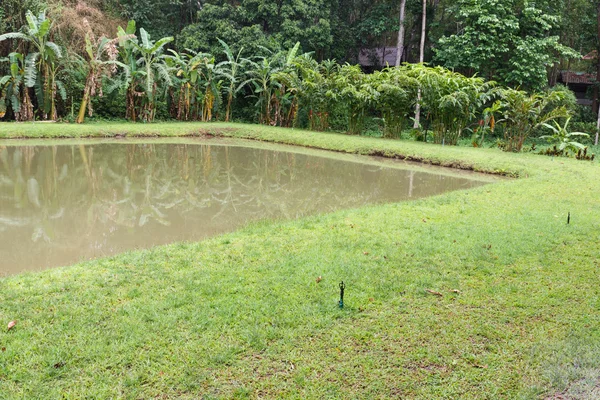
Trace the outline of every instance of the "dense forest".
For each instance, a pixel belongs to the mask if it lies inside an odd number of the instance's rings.
[[[244,0],[233,2],[218,0],[45,0],[3,0],[0,10],[0,71],[4,120],[57,119],[83,121],[86,113],[97,118],[123,118],[147,121],[156,119],[243,120],[285,126],[299,125],[317,129],[365,130],[363,114],[378,114],[386,123],[387,133],[412,125],[419,127],[419,110],[422,105],[429,125],[441,124],[441,130],[464,129],[470,120],[486,120],[478,114],[509,104],[512,91],[539,108],[539,93],[562,92],[562,104],[578,122],[593,122],[598,102],[598,85],[589,85],[587,96],[593,105],[576,108],[574,96],[563,88],[552,89],[560,79],[561,71],[570,70],[600,76],[597,59],[600,0],[455,0],[397,0],[393,1],[339,0]],[[465,117],[443,123],[435,120],[435,111],[428,107],[426,86],[432,88],[451,76],[454,87],[436,90],[429,107],[445,96],[453,97],[445,112],[461,112]],[[402,77],[386,66],[387,59],[375,56],[392,48],[396,65],[404,63]],[[413,65],[423,61],[433,68],[419,69]],[[416,104],[417,115],[408,116]],[[369,51],[376,55],[367,63]],[[543,95],[545,103],[556,101]],[[536,123],[550,122],[541,118]]]

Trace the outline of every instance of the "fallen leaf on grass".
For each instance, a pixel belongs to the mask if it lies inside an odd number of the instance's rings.
[[[322,280],[322,276],[320,276],[316,278],[316,283],[318,283]]]
[[[426,288],[426,292],[427,292],[434,295],[441,297],[443,297],[443,294],[439,292],[433,290],[427,289]]]
[[[367,251],[363,252],[364,255],[369,255],[369,252],[365,252]]]
[[[7,330],[9,331],[14,327],[16,326],[17,322],[18,321],[14,320],[8,323],[8,328]]]
[[[371,296],[369,299],[369,302],[373,302],[374,300],[373,296],[372,298]]]

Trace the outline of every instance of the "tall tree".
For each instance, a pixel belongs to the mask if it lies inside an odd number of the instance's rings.
[[[419,59],[419,63],[424,63],[425,40],[426,34],[427,12],[427,0],[422,0],[422,14],[421,33],[420,46]],[[419,88],[414,123],[413,129],[418,129],[420,125],[421,97],[421,91]]]
[[[598,33],[597,42],[598,44],[596,61],[597,73],[596,81],[600,83],[600,0],[597,3],[597,25]],[[600,133],[600,107],[598,110],[597,125],[597,129],[595,139],[595,145],[598,145],[599,141]],[[598,87],[596,84],[595,89],[594,98],[594,102],[597,106],[598,102]]]
[[[435,60],[445,66],[471,75],[476,73],[489,79],[498,81],[504,84],[521,87],[532,90],[540,90],[548,85],[548,68],[562,57],[577,57],[578,53],[561,43],[559,37],[555,34],[560,22],[560,17],[549,6],[547,12],[537,6],[542,3],[524,2],[517,0],[458,0],[450,10],[456,23],[457,33],[443,36],[438,42],[435,49]]]
[[[400,66],[404,48],[405,24],[405,16],[406,0],[401,0],[400,7],[399,28],[397,44],[397,55],[396,59],[395,66]]]

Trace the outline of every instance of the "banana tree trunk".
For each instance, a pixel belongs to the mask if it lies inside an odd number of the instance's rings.
[[[90,89],[89,84],[86,84],[86,87],[84,88],[84,92],[79,111],[78,116],[76,120],[77,123],[80,124],[84,123],[85,118],[85,114],[88,104],[90,100]]]
[[[16,121],[29,121],[33,120],[34,116],[33,105],[30,98],[28,88],[24,87],[22,92],[23,92],[21,104],[21,110],[16,117]]]
[[[50,108],[50,117],[52,121],[57,121],[56,103],[55,101],[57,89],[56,85],[53,79],[51,87],[50,100],[51,105]]]
[[[234,93],[230,92],[228,97],[228,101],[226,111],[225,122],[229,122],[230,117],[231,107],[233,98],[233,94]]]
[[[88,101],[88,97],[87,94],[84,94],[84,97],[81,102],[79,111],[78,116],[76,120],[76,123],[80,124],[84,123],[85,117],[85,113],[87,106]]]

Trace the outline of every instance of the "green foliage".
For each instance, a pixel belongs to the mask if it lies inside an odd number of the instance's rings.
[[[346,107],[347,119],[347,131],[351,134],[358,134],[362,133],[365,127],[366,121],[365,122],[367,108],[370,103],[373,94],[371,91],[372,87],[367,84],[367,76],[361,71],[360,67],[355,65],[345,64],[340,69],[335,78],[335,84],[338,89],[338,99],[342,106]]]
[[[121,16],[129,20],[135,20],[139,26],[144,27],[153,37],[165,37],[174,36],[180,32],[185,26],[194,21],[196,14],[201,7],[201,3],[196,1],[182,0],[118,0],[117,4],[112,6]]]
[[[481,108],[492,100],[494,95],[495,82],[486,82],[481,78],[476,77],[470,78],[455,72],[439,67],[432,68],[422,65],[413,65],[408,67],[411,75],[418,79],[422,94],[422,104],[423,110],[432,127],[435,143],[454,145],[458,143],[463,131],[477,115]]]
[[[547,106],[552,102],[561,102],[564,92],[539,93],[530,95],[523,91],[512,89],[501,89],[499,92],[502,109],[502,118],[499,122],[503,127],[505,143],[504,150],[512,152],[521,150],[525,141],[538,127],[561,118],[568,118],[570,115],[568,110],[564,105],[550,110]]]
[[[331,60],[318,61],[329,42],[316,15],[323,5],[298,3],[284,4],[265,3],[262,8],[248,0],[236,5],[211,3],[202,8],[195,23],[177,39],[179,44],[188,43],[191,47],[182,52],[170,47],[176,43],[173,36],[154,41],[144,27],[139,29],[132,19],[125,29],[119,26],[116,39],[95,39],[90,32],[86,38],[82,56],[63,57],[61,47],[48,40],[53,26],[43,13],[36,17],[30,12],[26,14],[27,24],[21,31],[0,35],[0,41],[16,40],[28,50],[23,53],[21,80],[38,96],[39,114],[57,119],[55,97],[82,97],[78,122],[83,122],[86,109],[91,117],[93,105],[106,103],[94,98],[107,94],[111,95],[110,106],[124,95],[125,117],[132,121],[153,121],[158,114],[181,120],[230,120],[235,112],[261,124],[288,127],[304,127],[314,130],[342,130],[355,135],[364,132],[367,118],[382,123],[384,137],[400,138],[410,119],[420,94],[424,129],[420,128],[413,136],[426,141],[431,129],[434,143],[456,145],[466,131],[475,128],[474,145],[482,146],[486,134],[494,134],[496,115],[503,114],[501,125],[508,151],[520,151],[525,140],[550,121],[563,119],[576,110],[574,94],[564,87],[556,87],[546,94],[532,95],[516,90],[496,88],[495,83],[476,76],[469,77],[440,66],[406,65],[365,74],[360,67]],[[547,35],[557,21],[555,17],[543,15],[531,4],[510,18],[515,10],[512,3],[501,4],[493,0],[462,0],[454,15],[469,21],[484,25],[489,29],[518,29],[512,35],[523,40]],[[463,39],[480,31],[466,24],[460,40],[455,36],[456,45],[465,45],[462,58],[488,67],[506,56],[499,53],[490,61],[481,49],[471,49]],[[5,95],[2,110],[11,101],[18,108],[17,96]],[[308,16],[318,23],[312,27],[320,32],[304,29]],[[393,5],[378,4],[372,10],[393,10]],[[312,48],[317,52],[303,53],[303,48]],[[248,24],[260,18],[262,25]],[[59,77],[66,78],[68,84],[64,86]],[[409,6],[418,8],[418,2],[411,2]],[[195,51],[204,47],[212,52]],[[498,4],[493,15],[489,9]],[[531,25],[523,26],[522,21],[530,21]],[[301,38],[292,44],[291,37]],[[277,9],[282,15],[271,15]],[[514,43],[505,50],[512,51]]]
[[[292,2],[280,2],[273,0],[264,1],[259,3],[253,0],[244,0],[235,6],[224,2],[215,2],[205,6],[198,12],[196,22],[190,25],[184,29],[178,39],[180,46],[197,50],[206,50],[217,55],[220,51],[217,37],[228,43],[235,43],[247,50],[244,56],[257,55],[259,46],[264,46],[276,51],[282,48],[291,48],[299,41],[302,48],[313,50],[318,53],[323,53],[333,42],[329,17],[330,11],[327,2],[318,2],[303,0]]]
[[[57,119],[56,102],[56,97],[59,93],[64,100],[66,96],[63,83],[56,78],[60,68],[59,61],[62,57],[62,50],[57,44],[49,40],[51,22],[46,16],[45,12],[41,12],[37,17],[31,11],[27,11],[26,16],[27,24],[22,28],[22,32],[11,32],[0,35],[0,42],[7,40],[18,40],[24,45],[29,45],[30,50],[27,55],[25,62],[25,82],[28,87],[35,87],[38,103],[42,105],[41,110],[44,118]]]
[[[46,6],[44,0],[2,0],[0,7],[0,34],[5,32],[18,31],[26,22],[26,14],[28,10],[32,11],[34,14],[38,14],[44,10]]]
[[[557,84],[557,85],[547,90],[548,93],[559,93],[559,95],[554,97],[548,102],[547,109],[548,110],[564,106],[570,114],[574,115],[579,112],[579,107],[577,103],[577,99],[574,92],[566,86],[561,84]]]
[[[547,68],[553,65],[561,56],[574,58],[581,57],[574,50],[561,44],[558,37],[552,33],[559,26],[560,18],[557,14],[548,14],[531,2],[525,2],[521,8],[519,0],[460,0],[450,9],[459,26],[459,33],[443,36],[439,41],[435,49],[435,60],[447,67],[460,70],[469,74],[477,73],[489,79],[494,79],[506,85],[517,86],[540,91],[547,86]]]
[[[557,122],[553,120],[553,125],[546,123],[541,124],[552,131],[552,135],[541,136],[540,139],[547,139],[550,144],[556,146],[558,151],[567,153],[571,152],[576,153],[580,150],[584,150],[586,146],[583,145],[576,140],[577,137],[589,137],[588,134],[580,132],[571,132],[569,129],[569,123],[572,117],[568,117],[563,125],[561,125]]]
[[[172,79],[167,65],[163,56],[165,46],[175,39],[171,37],[166,37],[154,42],[146,30],[142,27],[139,32],[139,38],[135,36],[136,28],[135,21],[130,21],[125,30],[119,27],[118,34],[118,40],[120,48],[120,56],[122,65],[126,72],[125,79],[121,81],[127,89],[127,100],[126,115],[129,120],[136,121],[139,117],[144,121],[153,121],[156,114],[157,98],[160,90],[172,85]]]
[[[406,68],[386,68],[381,72],[377,72],[367,76],[366,85],[370,86],[369,90],[372,95],[369,101],[375,109],[378,110],[384,121],[384,137],[392,138],[400,136],[413,109],[416,103],[417,91],[420,86],[419,80],[413,74],[407,73]]]

